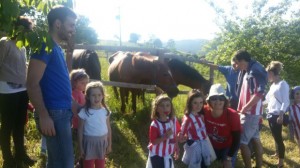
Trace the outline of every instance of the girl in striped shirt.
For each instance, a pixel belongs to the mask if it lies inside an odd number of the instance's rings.
[[[146,168],[173,168],[174,166],[173,161],[171,156],[174,152],[174,158],[178,160],[179,153],[179,149],[177,141],[177,135],[180,130],[180,125],[178,121],[175,116],[175,112],[170,98],[165,95],[160,95],[153,101],[152,105],[152,109],[151,118],[152,120],[149,131],[149,137],[150,141],[148,147],[149,151],[149,155],[147,163]]]
[[[299,150],[299,154],[300,152],[300,86],[297,86],[292,89],[292,93],[291,98],[294,99],[294,103],[289,107],[289,114],[290,122],[292,125],[292,131],[290,132],[294,132],[297,142]]]
[[[210,153],[208,146],[209,146],[208,142],[206,139],[207,135],[206,130],[204,123],[203,116],[203,110],[204,96],[198,89],[193,89],[188,93],[188,97],[186,105],[183,119],[179,136],[180,141],[182,142],[186,140],[184,147],[184,154],[182,160],[185,164],[189,165],[189,167],[202,167],[209,166],[211,162]],[[202,160],[205,165],[201,165]]]

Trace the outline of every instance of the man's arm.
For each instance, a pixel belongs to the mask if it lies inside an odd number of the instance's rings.
[[[31,59],[29,63],[27,79],[27,89],[30,100],[32,104],[33,104],[37,111],[39,116],[40,126],[42,133],[49,136],[55,136],[55,131],[53,121],[50,117],[44,103],[42,93],[39,82],[40,82],[44,73],[46,67],[45,63],[39,60],[33,59]]]

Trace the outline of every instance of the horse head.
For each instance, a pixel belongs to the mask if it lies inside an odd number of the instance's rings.
[[[177,59],[170,59],[167,63],[173,75],[173,79],[174,79],[177,85],[181,84],[189,87],[195,89],[200,89],[205,95],[208,94],[211,85],[210,81],[206,80],[197,70],[186,64],[184,62]]]
[[[136,53],[132,59],[134,67],[140,70],[142,69],[145,71],[140,71],[138,72],[144,73],[144,81],[145,83],[157,85],[159,87],[165,92],[167,93],[169,97],[176,97],[179,92],[179,91],[175,82],[172,76],[172,74],[168,66],[162,58],[161,60],[158,56],[154,56],[146,53]]]
[[[72,60],[72,69],[76,69],[81,68],[85,69],[86,73],[89,75],[90,79],[101,80],[101,67],[100,63],[99,58],[96,52],[92,50],[88,50],[76,49],[75,51],[74,49]]]

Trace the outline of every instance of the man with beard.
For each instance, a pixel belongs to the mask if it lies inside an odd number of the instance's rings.
[[[71,121],[72,114],[71,107],[72,103],[71,88],[68,69],[71,65],[66,63],[71,63],[73,48],[68,44],[66,60],[64,58],[64,52],[60,46],[60,42],[69,42],[75,32],[75,24],[77,16],[71,9],[63,6],[57,6],[50,10],[47,16],[49,29],[49,34],[52,40],[51,49],[50,51],[46,51],[46,45],[44,45],[40,51],[32,55],[29,63],[27,83],[29,97],[36,110],[36,122],[40,132],[46,137],[48,153],[48,159],[47,168],[74,168],[74,163],[73,148],[72,144]]]

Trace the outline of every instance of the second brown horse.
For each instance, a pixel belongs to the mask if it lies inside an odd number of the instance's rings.
[[[110,81],[124,82],[129,83],[143,84],[156,85],[162,89],[163,91],[167,93],[169,97],[176,97],[179,91],[176,84],[173,79],[170,71],[167,65],[164,61],[159,59],[159,57],[150,55],[145,53],[118,52],[113,54],[109,61],[111,63],[108,70],[109,76]],[[120,89],[121,107],[121,111],[125,113],[125,98],[129,90],[132,94],[132,108],[133,112],[136,112],[136,97],[139,89],[121,88]]]

